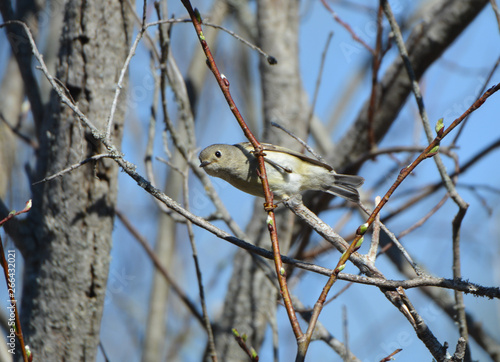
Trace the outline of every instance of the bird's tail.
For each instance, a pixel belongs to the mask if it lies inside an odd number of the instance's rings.
[[[328,185],[325,185],[324,191],[333,195],[339,196],[356,203],[359,203],[360,197],[357,189],[364,183],[364,179],[360,176],[355,175],[333,174],[334,181]]]

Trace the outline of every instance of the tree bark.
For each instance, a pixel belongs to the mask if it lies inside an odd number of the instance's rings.
[[[117,194],[117,166],[112,160],[105,160],[88,164],[51,181],[32,186],[33,206],[25,223],[20,248],[25,259],[22,305],[22,321],[26,340],[38,361],[94,360],[99,342],[99,334],[108,273],[115,206]],[[68,1],[64,10],[64,21],[56,77],[64,84],[79,107],[98,128],[104,129],[108,116],[120,70],[128,53],[130,24],[128,11],[117,1]],[[63,106],[53,92],[38,134],[40,147],[37,154],[36,165],[30,176],[30,181],[35,182],[96,154],[106,152],[92,138],[67,107]],[[115,144],[121,141],[125,102],[118,104],[112,135]]]

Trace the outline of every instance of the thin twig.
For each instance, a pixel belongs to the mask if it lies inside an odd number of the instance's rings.
[[[205,39],[201,25],[201,17],[198,11],[195,12],[189,0],[181,0],[190,15],[194,27],[202,48],[207,58],[207,65],[212,72],[228,104],[243,132],[246,137],[255,149],[254,155],[256,156],[258,163],[259,176],[260,176],[265,197],[265,201],[264,208],[268,215],[267,222],[268,230],[270,234],[274,257],[276,271],[280,285],[280,289],[293,332],[298,340],[302,339],[303,334],[291,301],[290,293],[288,289],[286,278],[286,273],[282,263],[278,239],[274,208],[273,195],[269,187],[264,158],[263,148],[248,127],[233,99],[229,90],[230,83],[225,76],[223,77],[216,64],[210,49]]]
[[[365,153],[360,156],[355,160],[348,165],[347,168],[357,168],[367,160],[372,159],[378,155],[398,153],[408,152],[409,153],[421,153],[427,146],[393,146],[391,147],[381,148],[375,149]],[[444,154],[451,157],[451,149],[453,148],[448,146],[440,148],[440,153]]]
[[[422,95],[406,50],[400,29],[395,19],[390,6],[387,0],[381,0],[383,8],[392,30],[395,36],[395,40],[407,71],[412,83],[412,90],[414,94],[428,140],[431,141],[432,137],[432,133],[426,111],[424,105]],[[438,154],[434,159],[444,184],[450,196],[460,209],[453,223],[453,244],[454,262],[453,264],[454,276],[460,277],[460,268],[459,235],[460,225],[467,209],[468,205],[461,197],[456,190],[454,184],[449,176],[443,163]],[[463,298],[460,292],[455,292],[458,322],[461,336],[467,340],[468,336]],[[435,350],[428,348],[435,357],[439,358],[441,349]],[[459,122],[463,123],[468,116],[468,114]]]
[[[78,163],[72,165],[67,168],[56,173],[43,179],[33,183],[33,185],[35,185],[53,180],[54,178],[62,176],[65,174],[70,172],[82,166],[87,163],[105,158],[110,158],[115,159],[113,158],[121,157],[114,154],[99,154],[90,157]]]
[[[345,362],[347,362],[351,361],[351,354],[349,348],[349,334],[348,325],[347,308],[344,304],[342,307],[342,311],[343,331],[344,339],[345,353],[342,357]]]
[[[420,201],[424,200],[428,196],[437,191],[442,187],[444,182],[440,181],[422,188],[422,192],[404,203],[402,206],[395,209],[382,218],[382,222],[386,223],[395,216],[415,205]],[[500,139],[497,139],[479,151],[463,164],[458,167],[459,171],[463,174],[492,151],[500,147]],[[333,245],[329,244],[326,244],[310,250],[303,254],[303,258],[308,259],[313,258],[331,249]],[[395,147],[393,152],[420,152],[424,149],[420,147],[408,147],[408,150],[404,147]],[[345,238],[347,240],[352,240],[356,235],[350,235]],[[391,148],[386,149],[381,149],[377,151],[391,152]],[[455,171],[449,175],[453,179],[456,175],[456,171]],[[492,193],[497,191],[495,189],[491,189]],[[461,187],[468,187],[462,184]],[[441,152],[441,147],[439,151]]]
[[[422,318],[418,313],[404,291],[400,286],[397,290],[405,307],[408,311],[414,323],[414,328],[417,334],[417,335],[431,353],[436,356],[438,361],[443,361],[446,355],[446,343],[444,346],[440,344],[436,338],[428,338],[428,327]]]
[[[0,113],[0,120],[4,122],[7,127],[17,136],[35,150],[39,149],[38,148],[38,143],[34,140],[33,140],[29,137],[21,133],[17,128],[18,127],[13,127],[5,118],[1,112]]]
[[[315,109],[320,87],[325,63],[326,59],[327,52],[329,48],[331,41],[333,37],[333,32],[329,32],[322,54],[319,68],[314,92],[313,97],[310,108],[309,114],[306,119],[307,129],[308,130],[307,134],[311,133],[310,132],[312,119],[313,119]]]
[[[373,223],[377,215],[388,201],[390,197],[408,175],[423,161],[436,155],[441,140],[453,130],[471,113],[480,107],[489,97],[500,89],[500,83],[491,88],[485,93],[446,129],[442,128],[438,130],[438,134],[434,140],[429,145],[410,165],[402,169],[396,180],[369,217],[366,223],[358,229],[358,234],[349,247],[342,255],[334,271],[330,277],[315,305],[315,309],[305,336],[306,340],[311,341],[314,326],[319,316],[329,291],[335,282],[339,273],[343,270],[347,261],[360,246],[365,232]],[[433,341],[432,345],[436,348],[430,351],[436,357],[440,358],[442,354],[442,350]],[[435,342],[435,337],[427,334],[425,338],[430,338]]]
[[[343,294],[353,285],[354,285],[354,282],[349,282],[336,293],[329,299],[326,302],[325,300],[325,305],[327,305],[338,298]]]
[[[379,223],[378,221],[380,227],[386,234],[391,240],[395,246],[396,246],[403,256],[412,267],[417,275],[422,276],[422,271],[414,261],[404,247],[399,241],[397,237],[385,226],[385,224],[380,221],[379,214],[377,214],[375,219],[379,218]],[[366,214],[370,215],[371,211],[360,202],[359,206]],[[379,198],[377,205],[380,204],[381,199]]]
[[[239,41],[247,46],[251,49],[257,51],[261,56],[265,57],[269,64],[274,65],[278,63],[277,59],[271,55],[270,55],[254,44],[240,36],[236,33],[220,25],[204,21],[201,23],[206,26],[221,30],[232,36]],[[158,25],[167,23],[171,24],[180,23],[190,23],[193,21],[190,19],[185,19],[180,18],[176,19],[161,19],[157,21],[150,22],[146,24],[146,28]]]
[[[102,340],[99,341],[99,346],[103,355],[105,362],[109,362],[110,361],[105,350],[104,346],[102,342]]]
[[[241,335],[237,330],[236,328],[232,328],[233,336],[238,344],[242,350],[250,359],[250,361],[255,362],[259,361],[259,358],[257,353],[253,347],[247,345],[247,337],[245,334]]]
[[[179,106],[180,120],[184,122],[185,126],[188,130],[188,134],[194,137],[195,133],[193,127],[194,122],[190,107],[185,83],[168,46],[169,35],[162,25],[159,30],[161,45],[161,55],[153,44],[151,49],[159,64],[161,71],[160,78],[161,100],[161,104],[166,130],[163,134],[164,140],[164,149],[167,154],[169,153],[166,143],[167,133],[167,129],[170,134],[173,143],[175,147],[189,164],[193,172],[203,185],[207,195],[215,207],[216,211],[234,234],[240,238],[245,238],[245,234],[234,220],[224,205],[214,188],[209,177],[199,166],[199,162],[191,157],[191,151],[187,151],[186,144],[178,134],[170,117],[167,110],[166,89],[166,76]],[[194,148],[195,141],[190,139],[189,146]],[[154,41],[145,33],[148,40],[152,45]],[[161,14],[159,11],[158,16],[161,20]],[[163,21],[161,22],[168,24],[171,22]]]
[[[12,7],[13,1],[1,1],[0,9],[2,13],[2,17],[6,24],[0,24],[0,28],[7,26],[6,33],[6,38],[10,43],[13,51],[12,54],[15,58],[17,62],[19,71],[22,77],[24,87],[24,91],[29,101],[32,110],[31,114],[33,118],[36,130],[35,134],[39,134],[43,123],[45,111],[45,106],[42,99],[40,86],[32,66],[33,59],[30,53],[33,48],[33,44],[30,38],[30,34],[27,34],[30,45],[30,48],[21,30],[20,32],[15,26],[9,28],[8,24],[17,24],[18,20],[14,20],[16,16]],[[29,4],[21,5],[15,1],[16,6],[23,8]]]
[[[143,34],[147,41],[146,43],[149,44],[149,49],[153,55],[156,61],[159,61],[160,57],[155,41],[153,40],[148,32],[146,32]],[[141,27],[143,26],[142,21],[136,13],[136,9],[134,4],[132,4],[131,0],[126,0],[126,3],[129,9],[129,10],[137,24]],[[167,22],[171,23],[180,22],[186,21],[186,19],[171,19],[167,20],[162,20],[162,22]],[[157,25],[157,23],[147,23],[144,28]]]
[[[495,16],[497,20],[497,24],[499,28],[499,32],[500,30],[500,11],[497,4],[496,5],[496,0],[490,0],[491,5],[494,12]]]
[[[323,162],[323,157],[319,154],[303,140],[292,132],[287,129],[281,125],[275,122],[271,122],[271,126],[275,127],[283,131],[296,140],[304,147],[316,158],[320,161]]]
[[[460,229],[467,210],[466,206],[465,208],[460,208],[453,221],[452,226],[452,236],[453,264],[452,268],[453,272],[453,276],[456,280],[461,278],[460,242]],[[455,298],[456,318],[456,323],[458,324],[460,336],[464,339],[468,346],[468,338],[469,336],[467,324],[464,300],[462,292],[458,291],[454,291]],[[470,360],[470,350],[467,346],[466,351],[466,356],[468,353],[468,360]]]
[[[67,89],[61,86],[60,82],[50,74],[44,61],[43,62],[43,57],[40,53],[36,45],[30,29],[24,22],[16,20],[12,20],[4,23],[5,24],[0,24],[0,28],[9,25],[17,25],[23,28],[27,36],[32,49],[33,55],[40,64],[37,68],[41,70],[54,90],[60,98],[61,102],[70,108],[84,125],[89,128],[93,137],[98,141],[102,142],[111,154],[117,157],[121,156],[116,147],[105,138],[105,134],[98,129],[78,107],[68,95]]]
[[[332,348],[340,357],[346,354],[346,346],[332,335],[324,325],[320,322],[318,322],[315,331],[315,339],[324,341],[328,346]],[[311,313],[311,309],[306,308],[302,303],[297,297],[293,297],[293,301],[296,308],[301,317],[307,322],[310,323]],[[352,352],[350,354],[350,362],[361,362],[361,360],[354,356]]]
[[[205,327],[203,316],[198,310],[194,302],[189,299],[180,286],[176,283],[175,279],[156,256],[154,251],[146,240],[132,224],[128,218],[119,210],[115,208],[115,212],[119,219],[134,238],[143,248],[155,266],[172,288],[172,289],[195,317],[199,321],[201,325]]]
[[[484,92],[487,86],[497,69],[500,64],[500,58],[499,56],[494,64],[485,80],[481,89],[478,93],[478,97]],[[468,118],[464,120],[464,121],[461,125],[451,143],[453,147],[457,142],[462,133],[465,128],[465,127],[468,122]],[[494,0],[490,1],[494,2]]]
[[[373,53],[372,74],[371,92],[370,97],[368,109],[368,116],[367,133],[369,145],[369,149],[373,149],[376,147],[375,136],[373,126],[375,115],[377,108],[376,102],[377,98],[378,82],[378,73],[381,63],[383,54],[382,49],[382,7],[379,3],[377,14],[377,27],[376,44],[375,49]]]
[[[396,237],[399,239],[403,238],[405,236],[414,230],[420,227],[441,208],[449,197],[449,194],[446,194],[428,213],[413,225],[399,233],[400,234]]]
[[[279,332],[277,320],[277,315],[276,310],[270,308],[266,311],[264,311],[267,315],[268,320],[272,333],[273,355],[273,361],[275,362],[279,362]],[[294,305],[296,305],[296,303],[294,300]]]
[[[214,362],[218,361],[215,345],[215,341],[208,313],[207,308],[202,275],[193,229],[193,225],[188,219],[187,226],[189,239],[192,251],[192,255],[195,267],[198,283],[198,287],[204,323],[208,338],[208,353]],[[189,200],[189,183],[188,177],[189,165],[186,164],[186,170],[182,173],[183,181],[183,200],[186,210],[189,210],[190,201]]]
[[[6,259],[2,241],[0,235],[0,262],[2,266],[7,287],[8,294],[10,301],[10,305],[9,309],[13,308],[15,328],[11,327],[10,332],[13,332],[18,339],[24,362],[28,362],[28,355],[29,347],[25,345],[22,329],[17,306],[17,300],[15,294],[15,274],[15,268],[9,265]],[[11,219],[30,210],[33,202],[30,199],[25,205],[24,209],[18,212],[11,212],[7,217],[0,221],[0,227],[6,222]]]
[[[204,25],[218,29],[219,29],[229,34],[253,50],[257,51],[259,54],[266,58],[267,62],[272,65],[276,65],[279,61],[274,57],[270,55],[265,52],[259,47],[251,43],[238,35],[234,32],[219,25],[214,24],[206,22],[203,22]]]
[[[371,53],[374,54],[374,50],[364,41],[358,36],[350,26],[350,25],[343,21],[337,14],[329,5],[326,0],[321,0],[321,1],[325,8],[329,11],[336,22],[337,22],[347,30],[351,35],[354,40],[358,42],[364,47]]]
[[[400,348],[396,349],[396,350],[386,357],[380,360],[379,362],[389,362],[395,360],[394,356],[398,353],[402,351],[402,349]]]
[[[157,115],[157,109],[158,97],[160,85],[157,76],[154,79],[154,85],[152,103],[150,109],[150,116],[147,135],[147,140],[144,158],[145,167],[148,178],[152,180],[154,175],[152,161],[153,159],[154,141],[156,133]],[[150,66],[151,70],[154,66],[154,62],[150,61]],[[152,53],[151,54],[151,58],[153,58]]]
[[[127,57],[121,70],[118,81],[116,85],[115,94],[113,101],[111,105],[110,113],[108,117],[105,136],[108,141],[111,136],[111,130],[113,123],[114,116],[116,111],[119,96],[123,87],[123,82],[128,71],[129,65],[132,58],[135,54],[138,45],[143,35],[146,30],[145,26],[146,22],[147,0],[144,0],[143,5],[143,14],[141,27],[130,49]]]
[[[423,100],[422,94],[411,63],[409,57],[399,26],[392,12],[389,2],[386,0],[381,0],[382,7],[392,29],[399,52],[409,77],[411,81],[412,89],[419,111],[424,129],[429,143],[433,138],[433,134]],[[447,173],[446,169],[438,153],[434,158],[435,163],[446,188],[450,196],[457,205],[462,208],[466,204],[456,190],[453,183]]]

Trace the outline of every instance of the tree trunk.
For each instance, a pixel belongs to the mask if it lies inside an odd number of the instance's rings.
[[[117,165],[111,160],[102,160],[84,166],[51,181],[33,186],[33,207],[25,223],[25,234],[21,247],[25,261],[25,269],[22,302],[22,321],[26,340],[38,361],[94,361],[99,341],[99,333],[107,280],[117,189]],[[98,128],[103,129],[106,123],[120,69],[126,57],[130,41],[128,12],[119,1],[70,1],[66,4],[56,77],[64,84],[79,107]],[[30,176],[33,183],[96,154],[105,152],[76,118],[71,110],[61,104],[57,96],[53,93],[38,136],[40,146],[36,161],[36,168]],[[121,141],[125,102],[121,101],[118,107],[112,132],[115,145]]]

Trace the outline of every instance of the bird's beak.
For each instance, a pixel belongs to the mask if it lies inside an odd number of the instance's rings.
[[[204,161],[198,166],[200,167],[204,167],[210,164],[212,162],[208,161]]]

